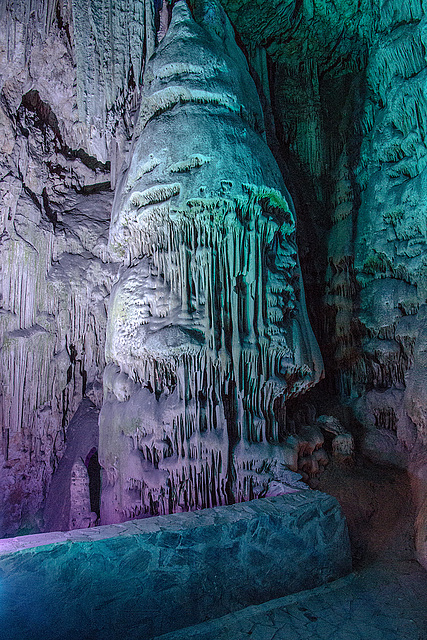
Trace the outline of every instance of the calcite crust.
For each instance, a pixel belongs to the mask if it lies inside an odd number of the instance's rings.
[[[257,93],[244,57],[236,45],[230,24],[221,10],[212,4],[195,20],[184,2],[175,4],[170,28],[147,66],[140,113],[130,165],[117,189],[110,231],[110,250],[123,261],[124,269],[111,297],[106,352],[105,399],[100,420],[100,461],[105,470],[102,515],[107,523],[138,516],[207,507],[253,498],[265,493],[272,464],[286,463],[289,453],[285,446],[285,400],[313,386],[322,374],[322,358],[308,321],[295,239],[295,213],[277,164],[264,139],[263,117]]]

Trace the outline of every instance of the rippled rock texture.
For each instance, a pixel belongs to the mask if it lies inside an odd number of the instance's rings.
[[[233,30],[220,7],[209,3],[193,16],[184,1],[175,4],[170,28],[147,66],[137,128],[141,131],[133,150],[130,165],[115,196],[110,234],[110,247],[127,265],[112,293],[107,340],[106,396],[100,419],[100,461],[105,470],[102,513],[107,522],[124,520],[138,515],[192,509],[250,499],[265,491],[270,465],[279,460],[285,462],[285,400],[316,384],[322,373],[322,358],[308,321],[297,254],[293,206],[278,167],[264,140],[263,114],[245,59],[235,42]]]

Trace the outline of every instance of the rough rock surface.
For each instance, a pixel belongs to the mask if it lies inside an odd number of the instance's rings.
[[[97,465],[98,435],[98,424],[99,412],[94,404],[88,398],[84,398],[69,424],[67,431],[67,445],[53,476],[45,502],[43,514],[45,531],[65,531],[69,529],[81,528],[85,527],[78,515],[79,510],[83,511],[83,517],[89,517],[86,526],[92,526],[99,516],[99,465]],[[72,499],[72,474],[75,464],[80,470],[85,488],[84,493],[84,500],[78,499],[75,491]],[[94,519],[93,513],[98,514]],[[74,516],[70,513],[74,510]]]
[[[410,470],[420,511],[417,534],[426,564],[427,523],[425,519],[426,481],[425,347],[426,261],[426,216],[424,202],[427,148],[425,140],[426,68],[426,2],[386,0],[349,3],[320,0],[296,2],[271,2],[262,7],[236,0],[224,0],[224,5],[247,47],[249,58],[274,115],[275,129],[289,172],[287,182],[299,213],[299,246],[310,317],[324,357],[326,374],[323,398],[313,398],[319,411],[332,410],[339,418],[342,405],[348,405],[364,431],[361,443],[365,453],[378,463],[391,463]]]
[[[112,293],[106,344],[105,401],[100,417],[100,460],[104,470],[102,522],[122,521],[136,516],[192,509],[250,499],[264,491],[269,466],[276,461],[286,462],[285,433],[285,401],[315,384],[322,375],[322,358],[308,321],[295,241],[294,209],[274,159],[263,138],[263,117],[256,90],[225,14],[214,3],[207,4],[193,17],[184,1],[174,5],[171,26],[146,68],[135,142],[128,172],[124,174],[116,193],[110,233],[110,248],[127,265]]]
[[[72,48],[59,7],[56,15],[54,2],[39,3],[31,10],[29,3],[6,3],[0,10],[0,112],[2,147],[0,174],[1,208],[1,338],[0,369],[1,383],[0,418],[2,432],[0,486],[1,504],[0,532],[9,535],[21,527],[31,530],[40,526],[43,503],[51,477],[64,451],[68,423],[85,394],[99,405],[105,343],[106,301],[116,270],[107,260],[106,246],[112,198],[108,166],[84,150],[84,136],[79,126],[75,92],[76,79]]]

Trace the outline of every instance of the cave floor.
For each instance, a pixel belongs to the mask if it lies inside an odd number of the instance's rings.
[[[410,496],[409,480],[406,474],[392,469],[380,469],[360,460],[351,469],[332,464],[322,478],[320,489],[337,497],[347,518],[353,551],[354,572],[348,576],[314,590],[299,593],[245,609],[205,623],[161,636],[161,640],[383,640],[427,640],[427,571],[415,560],[411,533],[413,525],[414,509]]]
[[[209,622],[161,636],[162,640],[371,640],[427,640],[427,572],[414,560],[403,560],[392,562],[382,559],[370,566],[337,581],[309,592],[303,592],[251,607]]]

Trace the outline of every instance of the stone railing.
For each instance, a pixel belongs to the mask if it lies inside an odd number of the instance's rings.
[[[3,640],[30,638],[73,640],[86,637],[139,639],[143,640],[229,613],[248,606],[317,586],[340,577],[351,571],[350,549],[346,524],[336,499],[316,491],[301,491],[296,493],[200,511],[162,516],[90,529],[34,535],[0,541],[0,622]]]

